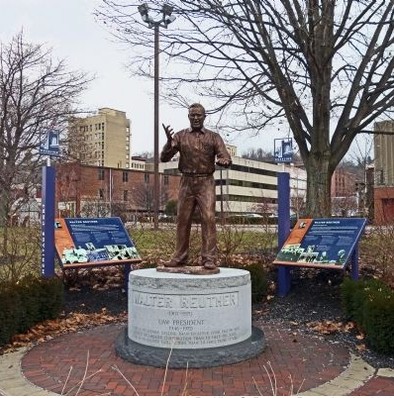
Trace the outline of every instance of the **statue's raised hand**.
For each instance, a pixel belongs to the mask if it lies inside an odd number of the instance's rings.
[[[165,132],[167,137],[167,141],[170,142],[172,141],[173,131],[173,129],[169,126],[171,125],[165,126],[163,122],[162,125],[162,126]]]

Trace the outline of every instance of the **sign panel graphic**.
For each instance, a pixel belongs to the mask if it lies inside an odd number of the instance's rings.
[[[360,238],[366,224],[366,219],[356,218],[329,218],[325,219],[299,219],[274,261],[275,265],[285,265],[309,267],[330,268],[344,268],[353,252],[357,243]]]
[[[274,139],[274,159],[276,163],[291,163],[293,158],[293,143],[292,138],[286,138],[282,139]]]
[[[51,156],[59,156],[60,152],[59,142],[60,138],[60,132],[57,130],[49,130],[44,133],[44,137],[39,150],[40,154]]]
[[[58,256],[64,266],[71,265],[94,263],[96,266],[100,263],[109,263],[113,262],[119,264],[137,262],[141,260],[134,243],[129,236],[120,218],[115,217],[113,218],[76,218],[56,219],[55,224],[55,244]]]

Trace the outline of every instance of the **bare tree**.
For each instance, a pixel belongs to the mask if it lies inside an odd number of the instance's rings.
[[[177,19],[169,28],[161,30],[161,57],[166,67],[162,69],[162,81],[171,83],[170,97],[180,103],[188,102],[191,95],[212,98],[210,112],[217,112],[230,127],[240,131],[248,129],[257,133],[266,131],[279,119],[286,120],[297,144],[308,174],[306,213],[314,217],[331,215],[330,191],[331,177],[337,165],[347,152],[355,136],[379,117],[387,116],[394,102],[394,59],[390,51],[393,41],[393,1],[347,0],[168,0]],[[130,44],[133,54],[133,71],[148,75],[152,56],[153,39],[137,11],[138,0],[103,0],[102,6],[96,12],[96,16],[104,22],[115,36]],[[162,8],[162,0],[151,0],[149,4],[159,13]]]
[[[82,130],[81,122],[82,118],[72,116],[68,119],[67,132],[67,136],[63,139],[62,143],[63,145],[62,150],[63,160],[67,162],[70,161],[75,161],[80,162],[84,164],[97,164],[98,160],[97,148],[94,146],[93,142],[86,139],[86,133],[84,134]]]
[[[261,148],[253,149],[255,148],[250,148],[248,151],[243,153],[242,156],[243,158],[272,163],[274,162],[274,154]]]
[[[32,185],[37,183],[41,161],[38,150],[42,136],[46,129],[55,127],[61,129],[68,116],[74,113],[74,105],[77,97],[85,87],[89,80],[84,73],[76,72],[68,72],[64,61],[54,62],[51,56],[51,52],[40,45],[34,45],[26,42],[22,33],[18,33],[8,44],[0,43],[0,218],[0,225],[7,227],[11,217],[11,210],[16,198],[18,191],[22,191],[26,197]],[[7,234],[4,233],[3,250],[7,251]]]
[[[146,212],[147,216],[151,217],[153,210],[153,185],[150,183],[146,183],[142,182],[136,184],[133,189],[131,200],[131,207],[136,211],[142,212]],[[168,193],[166,187],[162,187],[160,191],[159,204],[159,208],[164,208],[168,200]]]

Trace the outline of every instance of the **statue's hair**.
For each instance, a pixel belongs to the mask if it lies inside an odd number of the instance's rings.
[[[201,109],[205,115],[205,109],[201,104],[197,103],[194,103],[190,105],[189,108],[189,112],[193,109]]]

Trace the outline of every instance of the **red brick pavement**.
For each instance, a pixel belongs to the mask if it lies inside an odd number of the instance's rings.
[[[262,327],[266,337],[267,349],[257,357],[237,364],[201,369],[169,369],[165,375],[165,369],[136,365],[117,357],[114,345],[116,337],[124,331],[125,325],[117,325],[102,326],[76,333],[71,333],[34,347],[22,357],[22,371],[27,379],[34,384],[58,394],[81,395],[180,395],[207,396],[230,395],[287,395],[300,393],[329,381],[340,374],[349,363],[350,356],[346,348],[327,342],[322,338],[297,334],[278,324],[269,324]]]
[[[368,381],[361,387],[353,391],[351,395],[358,396],[394,396],[394,378],[375,376]]]

